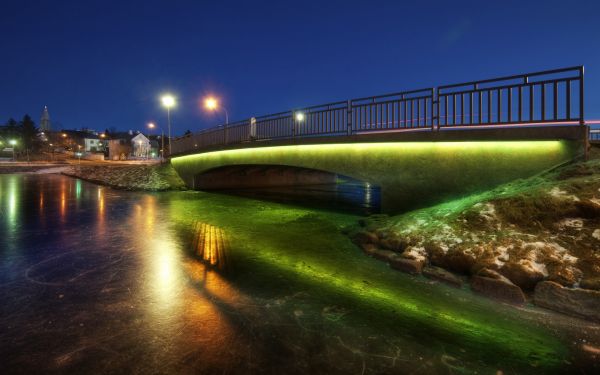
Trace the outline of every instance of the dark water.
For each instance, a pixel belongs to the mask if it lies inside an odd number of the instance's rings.
[[[600,345],[599,326],[529,307],[518,309],[472,295],[468,290],[459,290],[390,270],[384,263],[365,257],[339,230],[359,218],[354,215],[217,194],[186,192],[153,194],[120,192],[57,175],[0,175],[0,356],[3,373],[355,373],[360,374],[401,373],[422,374],[497,373],[593,373],[598,370],[594,355]]]
[[[334,184],[303,185],[295,186],[251,188],[230,190],[222,188],[219,193],[275,202],[291,205],[361,215],[381,213],[381,191],[379,187],[366,183],[354,180],[345,180]]]

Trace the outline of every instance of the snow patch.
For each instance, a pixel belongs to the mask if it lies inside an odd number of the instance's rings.
[[[527,269],[532,272],[540,273],[546,277],[548,276],[548,272],[545,264],[536,262],[536,261],[529,259],[524,259],[519,261],[519,263],[525,267]]]
[[[492,203],[485,203],[484,207],[479,213],[479,215],[485,219],[487,221],[492,221],[497,220],[496,212],[495,207]]]
[[[571,200],[576,202],[581,200],[576,196],[574,195],[570,195],[565,191],[557,187],[555,187],[550,190],[549,194],[553,197],[561,199],[566,199]]]
[[[560,253],[567,253],[567,250],[563,247],[556,243],[547,243],[553,248]]]
[[[426,260],[427,255],[425,250],[424,247],[408,247],[403,253],[403,255],[405,255],[409,257],[419,261],[422,261]]]
[[[582,229],[583,227],[583,220],[579,218],[567,218],[565,219],[564,219],[558,223],[559,227],[564,228]]]

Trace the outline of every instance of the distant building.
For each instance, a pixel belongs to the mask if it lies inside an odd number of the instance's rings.
[[[131,142],[125,137],[117,137],[107,141],[108,155],[109,160],[126,160],[131,153],[132,149]]]
[[[139,133],[131,139],[133,151],[133,156],[137,158],[149,158],[151,153],[151,147],[150,140],[141,133]]]
[[[40,124],[40,131],[45,132],[50,132],[51,130],[51,125],[50,118],[47,106],[44,106],[44,109],[41,117]]]
[[[50,133],[53,135],[52,142],[57,145],[62,145],[66,150],[76,152],[89,152],[93,153],[98,152],[103,152],[104,148],[104,144],[103,143],[96,134],[84,131],[68,130],[61,130],[63,131]]]
[[[107,142],[108,153],[106,155],[109,160],[145,159],[154,159],[159,158],[159,144],[155,138],[152,139],[139,132],[135,133],[132,131],[127,132],[109,133],[110,138]]]

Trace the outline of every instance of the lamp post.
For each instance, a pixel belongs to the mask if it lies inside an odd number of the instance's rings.
[[[215,111],[219,109],[220,108],[224,111],[225,117],[225,125],[228,125],[228,112],[226,108],[220,104],[216,98],[212,97],[209,97],[205,98],[204,103],[205,108],[211,111]]]
[[[161,163],[164,162],[164,132],[161,126],[159,128],[161,131],[161,151],[160,149],[161,157]],[[151,129],[153,129],[157,127],[157,125],[153,123],[148,123],[148,127]]]
[[[224,135],[224,141],[226,145],[228,142],[228,134],[227,130],[228,122],[228,113],[227,109],[223,106],[219,104],[218,100],[214,97],[210,96],[204,99],[204,104],[205,108],[211,111],[215,111],[219,109],[220,107],[224,112],[225,116]]]
[[[16,161],[15,151],[15,147],[17,143],[17,141],[13,139],[14,140],[10,140],[9,143],[12,147],[13,157],[13,161],[17,162]]]
[[[162,96],[161,101],[164,107],[166,107],[167,111],[168,136],[169,138],[168,142],[169,144],[169,154],[171,154],[171,132],[170,113],[170,109],[175,106],[176,102],[175,97],[169,94]]]

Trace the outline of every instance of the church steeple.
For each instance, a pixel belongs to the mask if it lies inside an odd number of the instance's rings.
[[[47,106],[44,106],[44,109],[41,117],[40,126],[40,130],[46,132],[50,131],[51,127],[50,118]]]

